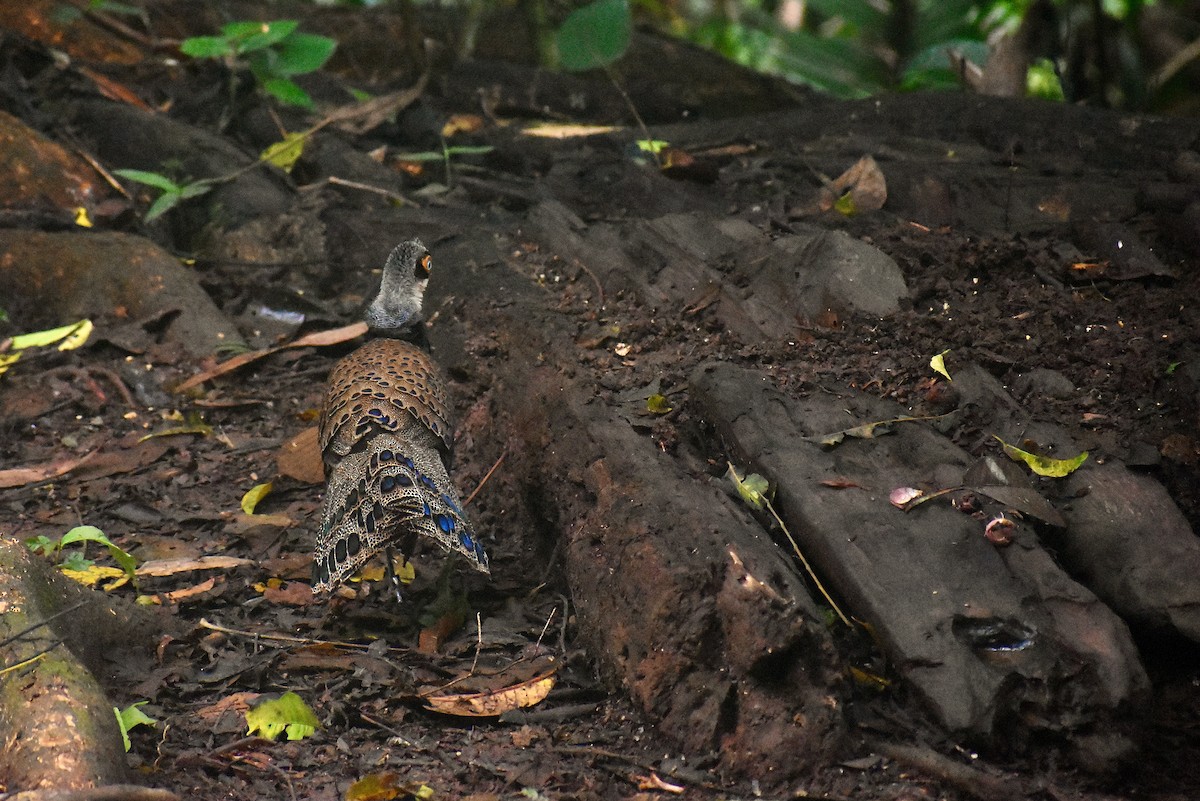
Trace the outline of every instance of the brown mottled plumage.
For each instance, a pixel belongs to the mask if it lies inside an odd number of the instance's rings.
[[[327,481],[321,527],[316,542],[313,591],[331,590],[373,557],[395,546],[410,555],[422,537],[434,540],[445,550],[459,552],[479,570],[488,573],[487,556],[470,527],[448,473],[452,443],[452,430],[444,385],[428,353],[409,340],[424,341],[420,308],[431,265],[430,256],[417,239],[398,246],[387,259],[379,292],[367,309],[366,319],[376,337],[341,360],[330,374],[320,424],[320,440]]]

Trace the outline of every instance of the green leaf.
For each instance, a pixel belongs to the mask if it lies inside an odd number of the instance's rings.
[[[159,217],[178,204],[183,196],[178,192],[165,192],[152,203],[144,218],[147,223]]]
[[[113,171],[115,175],[169,192],[177,192],[181,189],[179,185],[165,176],[158,173],[132,169],[119,169]]]
[[[632,22],[628,0],[594,0],[594,2],[573,11],[566,19],[557,34],[556,40],[561,66],[566,70],[579,71],[605,66],[614,62],[624,55],[630,43]]]
[[[257,732],[267,739],[274,739],[281,733],[286,732],[288,740],[298,740],[310,736],[321,724],[312,709],[295,692],[289,691],[277,699],[265,701],[247,712],[248,735],[253,735]]]
[[[1056,459],[1031,453],[1023,450],[1007,443],[997,436],[993,435],[1001,444],[1006,455],[1014,461],[1024,462],[1032,471],[1042,476],[1060,478],[1068,475],[1080,467],[1090,455],[1085,451],[1070,459]]]
[[[851,191],[847,191],[834,202],[834,210],[848,217],[854,216],[857,212],[857,208]]]
[[[233,44],[227,38],[213,36],[199,36],[185,39],[179,46],[180,52],[192,58],[223,58],[234,54]]]
[[[953,381],[945,366],[944,358],[946,354],[950,352],[950,348],[932,357],[930,361],[930,367],[936,372],[944,376],[948,381]]]
[[[443,161],[448,157],[452,157],[460,155],[480,155],[494,151],[494,146],[451,146],[442,151],[427,151],[412,153],[397,154],[395,158],[402,161],[415,162],[424,162]]]
[[[87,571],[95,566],[94,560],[89,559],[81,552],[75,551],[66,555],[59,566],[64,570],[82,573]]]
[[[1048,59],[1043,58],[1030,65],[1027,71],[1026,82],[1026,91],[1028,96],[1060,102],[1065,100],[1064,91],[1053,62]]]
[[[222,29],[222,34],[232,40],[237,53],[243,54],[266,49],[284,40],[296,30],[299,24],[296,20],[278,20],[270,22],[236,22],[225,25]]]
[[[35,553],[40,553],[44,555],[49,555],[58,549],[58,542],[43,535],[38,535],[37,537],[29,538],[24,541],[26,546]]]
[[[110,541],[103,531],[94,526],[85,525],[76,527],[64,534],[59,543],[60,548],[78,542],[95,542],[105,546],[109,553],[127,575],[133,576],[136,569],[137,559]]]
[[[188,199],[199,196],[208,192],[213,188],[213,182],[207,179],[202,179],[185,185],[180,188],[179,194],[182,199]]]
[[[131,705],[122,710],[116,707],[112,707],[122,735],[125,752],[129,751],[131,747],[131,742],[128,736],[128,731],[139,725],[153,726],[158,722],[146,715],[140,708],[150,702],[142,701]]]
[[[288,78],[271,78],[263,81],[263,89],[282,102],[307,109],[313,108],[314,104],[312,98],[305,91]]]
[[[759,474],[749,474],[744,479],[739,477],[733,465],[729,463],[727,475],[734,484],[740,497],[748,504],[757,509],[762,509],[767,502],[767,495],[769,491],[769,481]]]
[[[276,50],[278,57],[276,64],[276,75],[287,76],[310,73],[322,68],[333,54],[337,46],[337,42],[329,37],[303,33],[296,33],[281,42]]]
[[[80,542],[96,542],[107,546],[112,544],[103,531],[94,526],[86,525],[75,527],[64,534],[60,541],[60,546],[64,546]]]

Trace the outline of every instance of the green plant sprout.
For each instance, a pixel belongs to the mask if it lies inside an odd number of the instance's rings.
[[[163,191],[161,195],[156,198],[145,215],[145,221],[149,223],[183,201],[209,192],[217,182],[212,179],[202,179],[182,184],[177,183],[159,173],[132,169],[121,169],[113,171],[116,175]]]
[[[77,543],[95,542],[106,547],[109,553],[129,579],[136,584],[136,558],[111,542],[101,530],[94,526],[82,525],[71,529],[56,541],[42,535],[25,540],[25,545],[36,553],[40,553],[52,558],[56,558],[63,553],[64,547]],[[87,571],[95,565],[94,561],[86,557],[86,551],[82,549],[65,554],[58,566],[63,569],[78,572]]]
[[[308,109],[314,105],[311,97],[290,78],[313,72],[323,67],[335,50],[337,42],[327,37],[297,32],[299,23],[294,20],[277,20],[270,22],[245,21],[229,23],[221,28],[220,35],[187,38],[180,44],[180,52],[194,58],[209,58],[221,61],[232,70],[247,66],[264,91],[284,103]]]

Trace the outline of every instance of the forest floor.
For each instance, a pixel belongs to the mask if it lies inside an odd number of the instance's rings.
[[[5,469],[91,456],[61,478],[0,490],[0,512],[7,535],[56,539],[76,525],[94,525],[143,561],[219,556],[247,560],[231,567],[141,577],[138,590],[163,602],[188,633],[160,644],[156,659],[115,656],[104,684],[118,707],[141,701],[157,726],[135,728],[129,758],[140,780],[196,799],[339,798],[364,777],[383,786],[358,798],[400,797],[425,785],[442,798],[733,798],[805,796],[860,800],[997,797],[935,762],[904,761],[870,746],[878,722],[930,732],[904,688],[853,687],[844,697],[853,729],[844,746],[803,781],[724,775],[714,754],[682,755],[602,668],[581,634],[556,541],[508,490],[514,433],[489,430],[489,377],[505,373],[507,353],[484,336],[463,336],[452,321],[461,311],[509,302],[493,288],[517,279],[536,289],[558,327],[542,334],[584,353],[564,381],[593,386],[599,403],[620,404],[654,379],[674,409],[640,428],[666,449],[708,436],[682,389],[695,366],[713,358],[771,370],[781,388],[843,385],[919,408],[936,392],[930,357],[944,352],[947,368],[980,363],[1015,394],[1030,417],[1069,426],[1094,459],[1116,458],[1161,481],[1194,529],[1200,524],[1200,449],[1195,368],[1200,282],[1195,245],[1152,210],[1134,208],[1120,219],[1167,271],[1071,268],[1057,226],[1011,225],[992,208],[978,220],[919,221],[893,205],[851,216],[809,208],[821,185],[871,150],[886,175],[904,168],[912,119],[882,114],[871,122],[873,145],[851,132],[833,149],[808,150],[791,117],[763,115],[732,138],[705,129],[687,148],[712,153],[707,168],[663,178],[628,150],[636,129],[585,140],[536,140],[499,125],[451,82],[431,86],[401,120],[369,135],[340,137],[357,152],[433,150],[442,123],[455,115],[480,121],[480,129],[455,142],[495,148],[448,164],[393,158],[409,206],[329,184],[294,191],[300,208],[227,244],[179,233],[180,223],[144,227],[129,210],[104,224],[145,234],[170,250],[199,253],[199,282],[254,348],[350,321],[387,244],[419,233],[439,264],[429,297],[434,354],[449,376],[459,422],[456,476],[489,543],[493,577],[466,577],[467,594],[440,593],[434,560],[417,561],[418,578],[401,606],[378,590],[358,599],[314,599],[307,582],[321,486],[296,477],[313,465],[285,466],[288,442],[312,425],[328,370],[352,343],[280,351],[187,396],[167,390],[216,362],[196,357],[149,322],[132,333],[119,308],[97,309],[100,337],[87,349],[29,357],[0,378],[0,463]],[[634,293],[603,286],[586,266],[560,259],[522,225],[528,210],[552,195],[589,223],[620,223],[691,210],[743,220],[774,236],[805,223],[848,232],[896,260],[909,290],[898,311],[887,316],[829,311],[771,339],[727,329],[700,295],[689,308],[651,309]],[[1116,776],[1092,778],[1038,751],[977,760],[971,745],[936,736],[924,745],[1012,779],[1015,797],[1175,801],[1200,796],[1200,673],[1194,648],[1134,631],[1155,689],[1139,758]],[[224,91],[218,71],[195,70],[186,78],[144,66],[117,74],[146,99],[174,97],[173,116],[211,131],[222,122],[211,108]],[[318,711],[323,725],[311,738],[287,743],[245,738],[244,708],[262,694],[294,690]],[[533,683],[551,671],[557,685],[541,705],[471,719],[428,710],[428,695]],[[6,300],[8,334],[66,322],[38,301]],[[326,254],[346,254],[332,267],[286,238],[319,218]],[[44,123],[63,96],[44,95],[22,109],[9,98],[8,111]],[[228,125],[222,134],[253,155],[260,117]],[[1056,137],[1088,137],[1093,116],[1058,116]],[[964,427],[951,437],[973,453],[989,446],[987,434]],[[240,511],[243,494],[270,480],[274,486],[251,516]],[[828,101],[812,101],[815,116],[854,118]],[[956,141],[953,120],[939,120],[938,142]],[[86,144],[95,134],[75,117],[72,136]],[[686,141],[686,122],[654,134]],[[314,15],[305,29],[340,36]],[[473,245],[490,240],[488,251],[464,266]],[[716,450],[708,481],[725,472]],[[300,172],[291,187],[317,184]]]

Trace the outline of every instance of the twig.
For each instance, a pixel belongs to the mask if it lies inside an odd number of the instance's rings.
[[[474,655],[471,667],[469,671],[469,675],[474,675],[478,662],[482,646],[482,637],[481,614],[477,610],[476,614],[477,632],[477,638]]]
[[[471,492],[463,503],[464,508],[470,504],[503,461],[507,452],[505,449],[480,481],[476,488]]]
[[[1010,801],[1024,797],[1020,790],[1012,781],[955,761],[927,747],[887,742],[872,743],[872,749],[890,758],[932,775],[983,801]]]
[[[780,527],[809,576],[826,601],[841,620],[848,627],[853,628],[853,624],[836,603],[821,582],[816,573],[800,549],[786,526],[769,499],[762,497],[767,509]],[[731,462],[727,462],[729,470],[738,482],[742,481]]]
[[[600,281],[593,271],[585,264],[578,259],[574,259],[574,263],[588,275],[593,281],[596,287],[599,297],[599,304],[602,309],[606,305],[606,300],[604,290]]]
[[[234,635],[256,640],[263,640],[298,645],[324,645],[365,652],[369,649],[369,645],[344,641],[334,641],[311,638],[297,637],[290,635],[254,632],[229,628],[212,623],[203,618],[196,624],[202,628],[226,634]],[[392,652],[403,653],[409,653],[411,649],[393,646],[387,649]]]
[[[539,648],[543,638],[545,635],[551,623],[557,612],[557,606],[552,608],[552,609],[535,643],[535,651]]]
[[[350,188],[377,194],[404,205],[414,208],[421,208],[420,204],[400,194],[384,188],[370,185],[333,176],[329,176],[324,181],[329,184]]]

